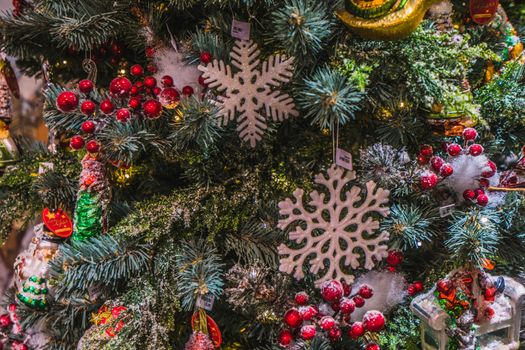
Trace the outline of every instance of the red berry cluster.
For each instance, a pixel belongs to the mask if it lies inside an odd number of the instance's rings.
[[[420,293],[424,290],[424,285],[422,281],[414,281],[413,283],[409,284],[407,288],[407,292],[409,296],[413,296]]]
[[[398,266],[399,265],[403,262],[404,258],[404,256],[402,252],[398,250],[390,250],[386,259],[387,267],[388,271],[395,272]]]
[[[0,349],[7,348],[15,350],[27,350],[30,348],[19,338],[23,338],[23,334],[21,331],[19,322],[17,319],[16,311],[17,307],[16,304],[10,304],[8,308],[10,312],[0,315]],[[12,335],[17,335],[16,338]]]
[[[348,336],[355,340],[360,339],[367,332],[379,332],[384,328],[386,320],[380,311],[368,311],[364,316],[362,322],[351,323],[350,318],[355,309],[364,306],[365,300],[373,297],[373,291],[368,285],[362,285],[357,293],[352,295],[352,286],[335,280],[323,282],[320,290],[322,299],[325,303],[318,305],[311,303],[307,305],[311,297],[305,292],[296,293],[295,300],[297,306],[286,311],[283,320],[287,328],[283,329],[279,335],[279,344],[284,347],[290,346],[298,336],[305,340],[312,340],[316,335],[321,334],[332,341],[339,341],[342,337],[345,329]],[[371,349],[380,349],[376,347]]]
[[[93,51],[90,58],[97,63],[103,62],[107,62],[113,66],[118,66],[122,60],[123,55],[124,51],[122,44],[116,41],[111,41],[101,45]],[[74,53],[79,52],[74,48],[70,49],[70,53]]]

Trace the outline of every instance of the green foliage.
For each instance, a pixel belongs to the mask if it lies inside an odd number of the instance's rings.
[[[77,197],[74,219],[75,225],[73,235],[73,239],[79,241],[102,234],[103,230],[103,205],[101,202],[100,194],[95,192],[81,191]]]
[[[412,313],[407,305],[400,305],[397,309],[392,312],[388,318],[385,330],[380,333],[379,342],[381,349],[390,350],[404,349],[405,350],[416,350],[420,348],[419,344],[420,340],[419,328],[420,320]]]

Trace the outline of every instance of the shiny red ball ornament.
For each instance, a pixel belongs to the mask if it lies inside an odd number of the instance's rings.
[[[154,64],[149,64],[146,68],[148,72],[153,73],[151,74],[155,74],[158,70],[157,66]]]
[[[432,172],[426,172],[420,176],[420,185],[422,189],[427,190],[431,189],[437,185],[438,179],[436,174]]]
[[[192,94],[193,96],[194,90],[191,86],[184,86],[182,90],[183,95],[187,97],[191,96]]]
[[[359,295],[365,299],[369,299],[374,295],[373,290],[370,286],[366,285],[362,285],[359,290]]]
[[[174,88],[170,87],[171,88],[166,88],[162,90],[159,97],[162,104],[168,106],[172,104],[176,103],[180,101],[180,95],[178,91]]]
[[[93,101],[89,100],[86,100],[81,103],[80,109],[82,113],[88,116],[92,115],[95,111],[96,109],[96,105]]]
[[[202,86],[206,88],[207,86],[208,88],[208,84],[205,83],[205,80],[203,76],[201,74],[198,79],[198,83]]]
[[[204,51],[200,54],[200,59],[202,63],[207,64],[211,62],[212,58],[212,56],[210,52]]]
[[[424,289],[424,285],[422,281],[415,281],[413,284],[415,288],[418,293],[423,291]]]
[[[377,332],[381,331],[384,327],[386,322],[384,315],[380,312],[375,310],[370,310],[372,311],[367,311],[363,317],[363,325],[366,330],[372,332]]]
[[[311,305],[309,306],[304,306],[299,308],[300,317],[304,320],[307,321],[311,320],[314,317],[319,313],[317,308]]]
[[[155,53],[155,51],[154,47],[148,46],[147,48],[146,46],[145,53],[146,57],[150,58],[154,57]]]
[[[85,94],[89,94],[94,88],[94,85],[92,81],[88,79],[84,79],[84,80],[79,81],[78,86],[79,91]]]
[[[342,332],[340,328],[338,327],[333,327],[328,333],[328,337],[333,341],[337,341],[341,339],[342,335]]]
[[[291,331],[286,329],[283,329],[279,334],[278,339],[279,345],[285,347],[291,344],[293,340],[293,335]]]
[[[96,141],[94,140],[90,140],[86,145],[86,150],[90,153],[95,153],[99,152],[100,148],[100,144]]]
[[[483,153],[484,149],[480,144],[474,144],[470,146],[468,150],[470,155],[475,156],[477,156]]]
[[[429,158],[425,157],[421,155],[418,155],[417,157],[417,161],[419,165],[425,165],[429,163]]]
[[[76,136],[71,137],[70,142],[70,147],[75,150],[79,150],[83,148],[84,144],[84,139],[83,137],[79,135],[74,135]]]
[[[95,130],[96,126],[94,122],[92,121],[84,121],[81,126],[81,130],[85,133],[93,133]]]
[[[336,301],[340,300],[343,295],[344,292],[342,284],[339,281],[335,280],[331,280],[329,281],[325,281],[321,286],[321,294],[323,298],[326,302],[332,303]]]
[[[67,91],[65,91],[60,93],[57,97],[56,102],[56,108],[63,112],[71,112],[77,108],[78,106],[79,100],[77,95],[73,92]]]
[[[447,177],[453,174],[453,168],[450,164],[446,163],[448,164],[443,164],[441,168],[440,169],[440,173],[443,177]]]
[[[129,95],[132,96],[137,96],[139,93],[139,88],[136,86],[132,86],[132,88],[130,90]]]
[[[403,253],[399,250],[390,250],[387,255],[386,262],[389,266],[397,267],[399,265],[403,262],[404,257]]]
[[[354,301],[348,298],[343,298],[340,302],[340,311],[344,314],[350,314],[354,312],[356,307]]]
[[[319,325],[323,330],[327,331],[331,329],[335,326],[336,323],[334,318],[330,316],[324,316],[320,321]]]
[[[142,66],[138,64],[137,64],[130,66],[130,74],[133,76],[138,77],[143,75],[144,74],[144,70]]]
[[[295,295],[295,302],[299,305],[304,305],[308,302],[309,298],[308,294],[305,292],[300,292]]]
[[[462,134],[463,138],[467,141],[471,141],[477,138],[478,136],[478,132],[473,128],[465,128]]]
[[[488,161],[488,162],[484,168],[483,173],[482,171],[482,176],[486,178],[489,178],[495,175],[497,168],[495,163],[491,161]]]
[[[365,299],[358,295],[355,295],[352,300],[357,308],[363,307],[365,304]]]
[[[108,99],[106,99],[101,102],[99,107],[101,111],[105,114],[111,114],[114,110],[114,106],[112,102]]]
[[[430,159],[430,164],[433,170],[437,172],[440,171],[440,170],[444,163],[444,161],[441,157],[437,156],[435,156]]]
[[[161,79],[161,85],[164,87],[173,87],[174,83],[174,81],[172,77],[168,75],[164,75]]]
[[[379,345],[375,343],[371,343],[366,345],[365,350],[381,350]]]
[[[365,329],[362,322],[354,322],[351,326],[348,331],[348,336],[353,339],[355,340],[359,338],[365,334]]]
[[[300,330],[300,336],[305,340],[310,340],[314,338],[316,334],[316,330],[315,326],[311,325],[304,325]]]
[[[462,151],[462,147],[458,144],[453,143],[453,144],[448,145],[447,150],[447,152],[449,155],[454,157],[459,155]]]
[[[487,205],[489,201],[489,199],[487,195],[483,194],[480,194],[476,199],[477,204],[483,207]]]
[[[143,82],[145,87],[150,88],[155,88],[153,87],[157,86],[157,79],[152,76],[148,76],[144,78]]]
[[[11,326],[12,322],[10,317],[9,314],[4,314],[0,315],[0,327],[2,328],[6,328],[10,326]]]
[[[152,119],[157,118],[161,115],[162,110],[162,106],[160,102],[157,100],[150,99],[150,100],[145,101],[143,105],[143,109],[144,113],[147,117]]]
[[[471,201],[475,199],[476,198],[476,194],[474,190],[468,189],[463,192],[463,198],[467,201]]]
[[[287,310],[284,316],[284,321],[287,326],[291,328],[296,328],[300,326],[303,322],[303,320],[298,310],[294,308]]]
[[[137,109],[139,108],[141,104],[141,101],[140,97],[132,97],[134,98],[130,98],[128,102],[128,106],[133,109]]]
[[[113,79],[110,83],[109,90],[111,94],[118,96],[126,96],[129,92],[133,86],[130,80],[124,77],[118,77]]]
[[[426,158],[430,158],[432,157],[434,153],[433,148],[431,145],[422,145],[420,149],[420,155]]]
[[[407,293],[409,296],[413,296],[417,294],[417,292],[416,288],[413,284],[409,284],[411,285],[408,285],[407,289]]]
[[[126,108],[122,108],[118,109],[115,115],[116,119],[121,122],[126,122],[131,118],[131,114],[129,110]]]
[[[154,95],[157,96],[161,93],[162,89],[159,87],[155,87],[154,89],[153,87],[153,91],[152,89]]]

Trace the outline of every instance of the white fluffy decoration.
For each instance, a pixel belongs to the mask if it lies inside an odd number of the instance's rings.
[[[261,140],[263,134],[267,127],[266,119],[270,117],[277,122],[299,114],[295,107],[293,99],[287,94],[276,89],[281,85],[289,81],[293,75],[293,58],[288,58],[279,54],[271,56],[259,66],[261,62],[259,58],[260,51],[254,42],[237,40],[231,53],[232,65],[240,71],[233,74],[232,67],[228,66],[222,61],[214,60],[206,65],[201,65],[197,68],[203,72],[204,81],[211,88],[216,88],[225,94],[217,97],[223,126],[237,117],[239,135],[244,141],[249,142],[251,147],[255,147],[256,143]]]
[[[376,310],[386,314],[395,306],[403,302],[404,298],[406,297],[407,283],[404,277],[400,274],[387,271],[371,271],[360,276],[354,283],[352,287],[353,293],[357,292],[361,286],[366,284],[373,289],[373,294],[372,298],[368,299],[363,307],[355,309],[351,318],[353,322],[361,320],[363,316],[367,311]]]
[[[183,53],[177,51],[172,47],[165,46],[157,49],[155,54],[154,61],[158,69],[154,76],[159,82],[164,75],[168,75],[172,77],[174,82],[174,87],[181,91],[184,86],[190,86],[194,89],[195,93],[199,93],[201,90],[198,80],[200,73],[196,66],[185,63]]]
[[[290,226],[289,239],[298,243],[289,247],[282,243],[278,248],[280,259],[280,271],[291,274],[297,279],[304,278],[303,267],[309,259],[310,272],[319,276],[316,282],[317,286],[330,279],[344,280],[350,285],[354,280],[354,274],[348,274],[342,270],[343,266],[355,269],[362,267],[370,270],[375,266],[375,262],[384,259],[387,255],[388,246],[383,243],[389,239],[389,233],[385,231],[375,234],[380,223],[369,214],[376,213],[386,218],[389,213],[389,208],[385,206],[388,202],[389,191],[378,187],[374,181],[366,182],[366,197],[362,197],[362,189],[357,186],[350,187],[350,191],[343,192],[346,185],[356,178],[354,170],[348,172],[333,164],[327,172],[327,178],[322,172],[315,177],[315,183],[326,187],[328,194],[320,193],[316,190],[310,193],[310,200],[305,208],[303,201],[304,190],[299,188],[293,192],[294,199],[288,198],[279,203],[280,214],[283,218],[279,220],[278,227],[283,230]],[[363,267],[360,261],[364,261]]]

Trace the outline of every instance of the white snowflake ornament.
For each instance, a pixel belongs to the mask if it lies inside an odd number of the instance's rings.
[[[289,117],[298,115],[293,99],[287,94],[282,93],[276,88],[289,81],[293,74],[292,69],[294,59],[279,55],[273,55],[261,64],[263,68],[259,69],[260,61],[259,56],[260,52],[254,42],[238,40],[230,54],[233,66],[240,71],[233,73],[231,67],[222,61],[214,60],[205,66],[201,65],[197,68],[201,71],[205,83],[212,88],[217,88],[219,92],[224,92],[224,95],[218,96],[218,103],[223,126],[227,124],[237,116],[238,130],[241,138],[253,147],[261,140],[263,132],[267,127],[266,118],[270,117],[275,121],[281,121]],[[264,108],[264,115],[261,113]]]
[[[329,197],[315,190],[309,194],[310,200],[305,208],[303,201],[304,190],[299,188],[294,191],[295,200],[288,198],[279,203],[280,213],[283,218],[279,220],[278,228],[284,230],[291,226],[289,239],[298,244],[294,247],[281,244],[278,248],[280,259],[280,271],[291,274],[298,280],[304,278],[303,267],[308,259],[310,267],[310,272],[319,276],[316,282],[317,286],[330,279],[343,280],[350,284],[354,281],[354,274],[343,272],[363,267],[370,270],[375,266],[376,261],[380,261],[387,256],[388,246],[383,243],[389,239],[389,233],[385,231],[375,234],[380,223],[371,216],[374,212],[386,218],[389,213],[389,208],[385,206],[388,202],[389,191],[378,187],[374,181],[366,182],[366,197],[362,198],[362,188],[353,185],[349,191],[343,192],[347,184],[356,178],[354,170],[348,172],[334,164],[327,172],[327,178],[322,172],[315,177],[315,183],[326,187]]]

